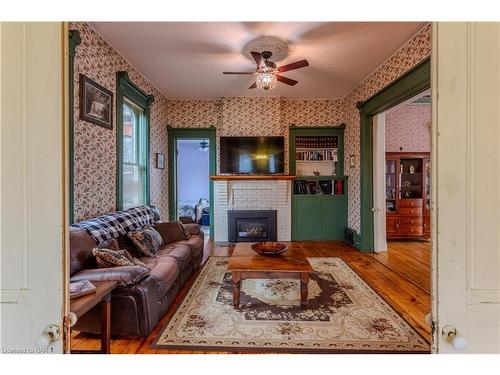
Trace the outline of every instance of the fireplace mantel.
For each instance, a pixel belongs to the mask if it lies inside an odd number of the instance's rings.
[[[210,179],[217,181],[224,180],[280,180],[291,180],[295,179],[296,176],[292,175],[218,175],[214,176],[210,176]]]

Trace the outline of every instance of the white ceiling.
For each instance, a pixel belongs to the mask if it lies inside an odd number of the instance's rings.
[[[333,22],[329,23],[297,22],[92,22],[92,27],[114,48],[121,54],[157,87],[168,98],[191,99],[212,99],[227,96],[259,96],[270,95],[288,98],[339,98],[343,97],[421,29],[426,24],[421,22]],[[247,88],[254,82],[254,76],[223,75],[221,71],[248,71],[256,68],[241,52],[245,43],[261,35],[275,36],[289,42],[289,56],[277,66],[306,58],[311,66],[282,74],[300,82],[293,87],[279,83],[278,87],[268,92]]]

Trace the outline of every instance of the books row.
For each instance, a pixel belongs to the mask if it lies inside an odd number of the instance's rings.
[[[310,151],[296,151],[296,160],[301,161],[338,161],[337,150],[333,150]]]
[[[315,195],[319,194],[334,195],[339,195],[344,194],[344,180],[296,180],[294,183],[294,194],[299,195]]]
[[[296,137],[295,142],[296,148],[338,148],[338,136],[325,136],[323,137]]]

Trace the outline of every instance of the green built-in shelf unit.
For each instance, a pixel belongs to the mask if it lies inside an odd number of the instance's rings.
[[[291,126],[289,136],[289,158],[290,174],[296,176],[293,182],[292,213],[292,240],[344,240],[344,231],[347,226],[348,201],[347,197],[348,185],[348,180],[344,173],[344,131],[345,127],[343,124],[336,127],[309,127]]]

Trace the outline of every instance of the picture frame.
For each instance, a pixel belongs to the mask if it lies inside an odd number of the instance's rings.
[[[156,160],[155,167],[158,169],[165,169],[165,155],[161,153],[156,153]]]
[[[113,93],[101,85],[84,75],[80,73],[80,91],[79,93],[80,119],[108,129],[113,129]]]

